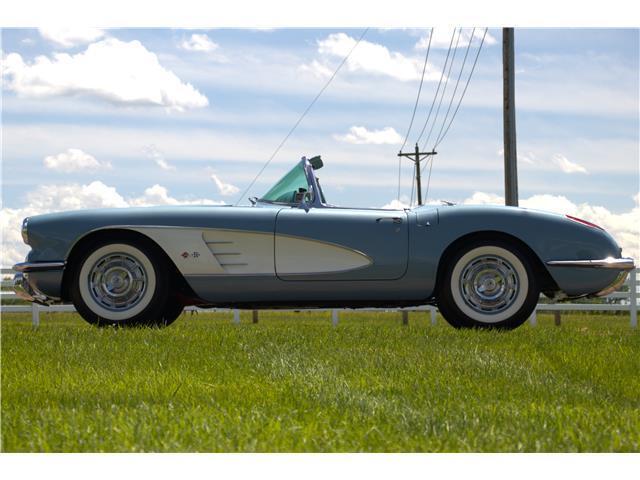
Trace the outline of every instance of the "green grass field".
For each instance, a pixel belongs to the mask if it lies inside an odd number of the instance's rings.
[[[426,313],[411,314],[409,328],[401,325],[398,313],[343,313],[338,326],[332,328],[329,313],[269,313],[253,326],[247,313],[241,325],[232,325],[229,314],[183,315],[172,327],[162,330],[129,330],[97,329],[84,324],[75,314],[44,314],[39,329],[33,330],[28,314],[5,314],[2,319],[1,381],[2,447],[5,452],[42,451],[276,452],[287,451],[333,452],[358,451],[640,451],[640,331],[629,328],[628,317],[607,315],[563,315],[563,325],[555,328],[549,315],[539,315],[539,327],[524,326],[514,332],[456,331],[442,321],[431,327]]]

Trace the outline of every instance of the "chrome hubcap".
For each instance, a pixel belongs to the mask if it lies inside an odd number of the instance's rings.
[[[465,266],[460,277],[460,287],[464,301],[473,309],[481,313],[499,313],[509,308],[514,302],[517,297],[519,289],[519,278],[513,266],[507,261],[499,256],[486,256],[477,257]]]
[[[95,301],[105,308],[114,311],[126,310],[136,305],[143,298],[147,284],[147,276],[143,267],[137,259],[127,254],[117,253],[104,256],[92,267],[89,276],[89,288],[91,295]]]

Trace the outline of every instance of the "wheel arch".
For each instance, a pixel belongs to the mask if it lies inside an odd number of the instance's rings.
[[[96,242],[111,239],[115,241],[129,241],[143,245],[155,251],[165,262],[171,277],[172,287],[185,299],[191,298],[195,299],[197,296],[185,279],[175,264],[160,245],[154,240],[148,236],[137,231],[121,227],[107,227],[89,232],[77,240],[70,249],[66,259],[66,267],[63,274],[62,281],[62,300],[66,301],[70,300],[70,292],[71,278],[75,270],[78,266],[78,262]]]
[[[436,295],[441,284],[443,276],[445,272],[445,267],[449,261],[463,246],[472,242],[487,240],[498,240],[513,245],[521,250],[531,262],[538,282],[540,286],[540,291],[546,294],[552,292],[559,290],[559,288],[542,261],[530,246],[523,240],[513,235],[501,231],[489,230],[472,232],[461,236],[456,239],[447,246],[440,258],[437,269],[436,282],[434,288]]]

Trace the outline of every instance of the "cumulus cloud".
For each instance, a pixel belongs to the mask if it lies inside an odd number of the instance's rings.
[[[310,64],[304,64],[299,67],[300,72],[309,72],[315,76],[321,78],[328,78],[334,73],[331,69],[317,60],[313,60]]]
[[[20,54],[12,53],[2,57],[2,78],[6,79],[5,87],[23,98],[41,98],[61,96],[84,96],[102,99],[116,104],[161,106],[171,110],[182,111],[186,109],[208,106],[208,99],[190,84],[182,82],[174,73],[166,69],[160,64],[157,56],[148,50],[138,41],[124,42],[113,38],[109,38],[89,45],[85,51],[72,55],[65,53],[54,53],[51,58],[44,56],[38,56],[31,62],[25,61]]]
[[[404,196],[399,199],[401,200],[395,199],[391,200],[390,202],[386,204],[381,207],[382,209],[401,210],[408,208],[410,208],[409,204],[410,202],[408,197]]]
[[[206,34],[192,34],[190,38],[181,42],[180,47],[185,50],[191,51],[202,52],[210,52],[215,50],[219,48],[219,45],[211,40]]]
[[[101,162],[91,155],[75,148],[70,148],[58,154],[45,157],[43,161],[45,168],[62,172],[69,173],[86,170],[93,171],[103,169],[110,169],[111,165],[109,161]]]
[[[433,28],[433,38],[431,41],[431,48],[436,48],[440,49],[444,48],[448,49],[451,44],[451,39],[454,32],[454,28]],[[459,48],[466,48],[472,41],[472,47],[479,46],[484,32],[484,28],[476,28],[475,31],[471,28],[463,28],[457,46]],[[414,47],[419,50],[426,50],[429,43],[429,32],[419,39]],[[497,44],[497,40],[488,31],[484,41],[484,46]],[[456,44],[456,39],[458,34],[456,32],[456,37],[453,42],[452,49]]]
[[[146,206],[169,205],[221,205],[225,203],[224,201],[216,201],[208,199],[197,199],[193,200],[183,199],[177,199],[169,195],[167,188],[158,184],[156,184],[146,189],[143,196],[128,199],[126,202],[128,206]]]
[[[571,174],[572,173],[578,173],[589,174],[586,168],[579,164],[571,161],[564,156],[565,155],[557,154],[552,157],[552,162],[556,165],[565,173]]]
[[[163,170],[175,170],[175,167],[169,164],[166,160],[163,154],[153,145],[148,146],[143,148],[148,157],[153,160],[156,164],[158,166]]]
[[[378,145],[383,144],[402,144],[402,137],[393,127],[386,127],[380,130],[369,130],[365,127],[361,126],[352,126],[347,134],[343,135],[335,135],[333,136],[336,140],[347,143],[358,144],[374,144]]]
[[[622,213],[614,213],[602,206],[596,206],[586,203],[576,204],[564,196],[544,194],[532,196],[519,202],[521,207],[542,210],[562,214],[568,214],[586,220],[602,227],[614,237],[623,249],[623,253],[636,259],[640,258],[640,194],[636,194],[633,198],[635,205],[630,211]],[[493,204],[504,205],[504,197],[491,193],[475,192],[472,196],[464,200],[463,204]]]
[[[213,205],[225,203],[208,199],[178,199],[170,196],[166,188],[157,184],[147,188],[142,196],[125,198],[114,188],[99,181],[95,181],[88,184],[42,185],[27,194],[25,205],[21,208],[3,208],[0,212],[0,227],[3,233],[3,242],[0,262],[3,267],[12,265],[23,260],[29,248],[23,244],[20,232],[22,220],[26,217],[55,211],[74,210],[92,208],[122,208],[132,206],[172,205]]]
[[[61,28],[53,27],[47,28],[38,28],[39,32],[42,37],[52,42],[60,47],[66,48],[70,48],[81,45],[87,44],[102,38],[106,33],[102,30],[97,28],[85,27],[63,27]]]
[[[403,81],[419,80],[421,76],[423,59],[408,57],[398,52],[391,51],[383,45],[362,40],[347,61],[346,66],[349,71],[390,76],[395,79]],[[347,56],[357,42],[354,38],[344,33],[329,34],[331,35],[322,40],[318,41],[318,52],[324,60],[323,62],[315,61],[308,65],[303,66],[303,69],[322,75],[333,72],[333,68],[327,67],[326,63],[330,60],[341,59]],[[437,81],[440,77],[440,72],[429,63],[425,73],[425,81]]]
[[[234,195],[239,192],[239,188],[233,184],[223,182],[217,175],[211,173],[211,178],[217,187],[220,194],[224,196]]]
[[[522,152],[518,152],[518,162],[544,168],[550,170],[555,170],[559,167],[562,172],[569,174],[578,173],[589,174],[588,170],[582,165],[576,162],[570,161],[565,155],[557,153],[549,158],[541,158],[532,151],[526,151]],[[503,156],[504,152],[504,149],[500,149],[496,152],[499,156]]]

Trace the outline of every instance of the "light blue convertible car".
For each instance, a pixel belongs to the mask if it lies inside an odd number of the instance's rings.
[[[320,157],[303,159],[272,188],[249,207],[213,206],[187,206],[71,211],[25,218],[21,234],[31,249],[25,263],[16,264],[16,290],[23,298],[43,304],[71,301],[85,320],[96,325],[168,325],[176,319],[185,306],[252,308],[305,307],[396,307],[436,304],[449,323],[456,327],[514,328],[526,321],[542,293],[557,299],[607,294],[619,285],[635,262],[623,256],[614,239],[597,225],[572,217],[512,207],[484,206],[427,206],[403,210],[392,210],[337,207],[327,203],[315,172],[323,166]]]

